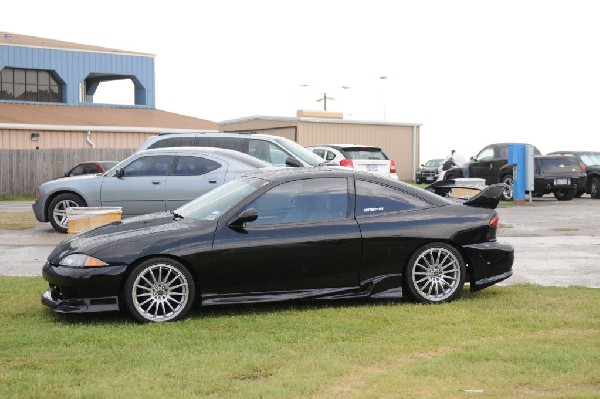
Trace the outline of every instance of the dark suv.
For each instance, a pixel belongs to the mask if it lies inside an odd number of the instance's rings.
[[[510,144],[522,144],[520,143],[496,143],[487,146],[468,162],[460,166],[449,169],[444,176],[444,180],[466,177],[471,178],[484,178],[486,185],[505,183],[507,187],[503,194],[503,200],[509,201],[513,200],[513,166],[508,164],[508,148]],[[582,187],[585,183],[585,175],[582,171],[576,159],[566,159],[562,162],[558,161],[557,165],[566,164],[571,166],[556,170],[549,166],[553,165],[552,158],[557,160],[558,156],[542,157],[540,152],[534,145],[534,162],[535,166],[534,185],[534,196],[540,196],[546,193],[553,192],[556,198],[560,200],[569,200],[573,198],[578,187]],[[577,165],[571,165],[574,160]]]
[[[548,154],[576,156],[585,167],[585,171],[587,175],[587,179],[584,187],[580,187],[577,191],[576,196],[577,198],[585,193],[589,194],[594,199],[600,199],[600,152],[590,151],[555,151]]]

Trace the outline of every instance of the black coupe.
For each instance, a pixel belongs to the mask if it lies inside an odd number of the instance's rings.
[[[253,174],[235,180],[213,190],[173,212],[144,215],[109,224],[67,239],[52,252],[43,268],[43,275],[50,287],[42,296],[42,302],[58,312],[71,313],[107,311],[125,309],[136,319],[143,322],[173,321],[185,317],[194,303],[205,305],[293,300],[355,298],[400,298],[403,294],[418,302],[435,303],[451,301],[459,295],[466,281],[474,292],[512,276],[513,247],[496,241],[498,216],[495,210],[504,185],[490,187],[464,203],[456,203],[416,187],[361,172],[323,167],[278,170]]]

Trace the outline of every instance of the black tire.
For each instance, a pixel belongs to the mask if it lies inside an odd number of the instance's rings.
[[[542,196],[543,198],[544,192],[534,192],[536,191],[532,192],[532,197],[537,198],[541,198]]]
[[[513,177],[512,175],[504,175],[501,179],[501,183],[507,184],[507,188],[503,191],[502,196],[502,200],[507,201],[513,201],[514,198]]]
[[[447,244],[438,242],[426,245],[418,249],[412,256],[403,271],[403,287],[410,299],[422,303],[436,303],[449,302],[455,299],[461,294],[465,279],[465,263],[459,252],[453,247]]]
[[[600,199],[600,178],[598,177],[594,177],[591,179],[590,186],[590,194],[593,199]]]
[[[575,198],[576,193],[577,189],[555,189],[553,193],[554,193],[555,198],[560,201],[569,201]]]
[[[47,212],[49,221],[55,230],[61,233],[68,233],[68,218],[65,210],[69,207],[82,207],[87,206],[85,202],[79,195],[71,193],[65,193],[57,196],[50,202]]]
[[[167,258],[155,258],[146,261],[135,267],[127,278],[122,295],[123,301],[128,312],[139,322],[163,322],[180,320],[188,315],[195,301],[195,285],[192,276],[185,266],[175,260]]]
[[[580,198],[584,193],[585,195],[585,190],[584,188],[580,188],[576,190],[575,198]]]

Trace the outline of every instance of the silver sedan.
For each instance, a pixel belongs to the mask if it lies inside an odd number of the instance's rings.
[[[33,209],[38,221],[51,223],[55,230],[66,234],[68,220],[66,210],[70,207],[122,207],[124,217],[155,212],[174,210],[184,204],[226,182],[242,175],[265,168],[274,168],[270,164],[246,154],[231,150],[206,147],[179,147],[148,150],[134,154],[103,174],[56,179],[42,184],[36,189]]]

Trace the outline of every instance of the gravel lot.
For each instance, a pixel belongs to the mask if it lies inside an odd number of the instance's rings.
[[[514,275],[503,284],[529,283],[552,286],[568,286],[573,285],[600,288],[600,226],[599,228],[600,201],[591,199],[588,195],[566,202],[559,202],[550,195],[535,200],[530,204],[502,207],[498,209],[501,226],[498,231],[498,239],[512,244],[515,249]],[[0,275],[28,276],[41,274],[41,268],[52,249],[67,236],[54,231],[49,223],[40,224],[34,228],[22,231],[14,231],[0,230]],[[0,212],[31,211],[31,203],[18,201],[0,201]]]

